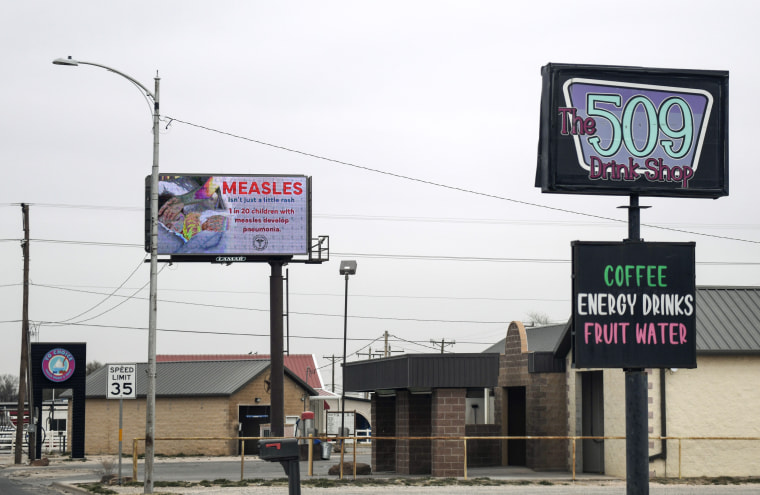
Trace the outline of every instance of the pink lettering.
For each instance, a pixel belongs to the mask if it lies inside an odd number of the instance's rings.
[[[590,327],[591,329],[595,323],[587,322],[586,322],[584,326],[584,331],[585,343],[588,344],[589,342],[589,337],[591,333]]]

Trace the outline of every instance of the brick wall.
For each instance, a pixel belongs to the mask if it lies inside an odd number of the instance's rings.
[[[395,410],[396,432],[396,437],[406,437],[410,436],[410,392],[406,390],[399,390],[396,394]],[[409,440],[400,439],[396,441],[395,453],[396,457],[396,472],[399,474],[410,474],[410,457]]]
[[[460,437],[465,435],[465,421],[466,389],[436,389],[433,391],[431,416],[432,420],[432,436],[449,436]],[[464,449],[462,440],[432,440],[432,460],[431,475],[438,477],[458,477],[464,475]]]
[[[264,380],[268,373],[262,373],[230,397],[187,397],[175,398],[157,397],[155,437],[238,437],[238,405],[254,405],[256,396],[263,400],[257,405],[268,405],[271,399],[265,390]],[[86,403],[85,454],[118,454],[119,400],[87,398]],[[197,440],[165,441],[157,440],[155,452],[162,455],[192,454],[213,455],[234,455],[238,453],[237,440]],[[133,438],[145,438],[145,399],[123,400],[123,451],[131,454]],[[289,377],[285,375],[284,388],[285,415],[300,415],[305,404],[300,400],[305,390]],[[144,453],[144,442],[138,442],[138,453]]]
[[[529,378],[528,387],[526,391],[527,413],[527,434],[533,436],[567,436],[567,405],[566,377],[564,373],[532,373]],[[528,464],[531,468],[539,470],[550,470],[569,469],[569,463],[566,455],[568,446],[568,440],[528,440],[527,445],[527,456]]]
[[[224,437],[229,436],[226,411],[228,402],[225,397],[200,399],[190,398],[156,399],[156,438],[165,437],[213,436]],[[99,454],[118,454],[119,401],[103,399],[86,399],[87,422],[85,428],[85,452],[90,455]],[[144,399],[123,400],[123,452],[131,453],[133,438],[145,438],[146,415]],[[222,455],[227,453],[227,442],[206,440],[170,441],[156,440],[155,453],[164,455],[189,454]],[[144,442],[138,442],[138,453],[144,453]]]
[[[520,322],[512,322],[508,328],[504,354],[500,358],[498,388],[495,392],[495,421],[499,424],[502,435],[510,434],[507,430],[507,409],[505,387],[525,387],[526,399],[526,434],[530,436],[566,436],[568,431],[567,404],[567,379],[565,373],[529,373],[526,331]],[[526,463],[529,468],[544,470],[568,469],[567,453],[568,440],[528,440],[526,444]],[[502,444],[502,463],[507,464],[506,442]]]

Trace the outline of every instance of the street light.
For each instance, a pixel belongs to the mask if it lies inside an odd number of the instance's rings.
[[[145,468],[144,493],[153,493],[153,472],[155,425],[156,369],[156,334],[157,312],[157,291],[158,189],[159,151],[159,93],[160,79],[157,74],[154,80],[154,91],[152,92],[145,86],[130,76],[115,69],[101,64],[77,60],[69,58],[59,58],[54,60],[52,64],[67,66],[89,65],[102,68],[119,75],[136,85],[148,97],[153,101],[153,156],[151,182],[151,196],[150,203],[151,215],[150,248],[150,284],[149,307],[148,380],[148,386],[146,402]]]
[[[344,315],[344,328],[343,351],[343,378],[341,416],[341,431],[339,432],[339,436],[344,436],[345,418],[345,393],[346,359],[347,333],[347,317],[348,295],[348,286],[349,276],[356,273],[357,264],[356,261],[351,260],[341,261],[339,272],[340,274],[345,276],[345,292]],[[341,445],[345,445],[345,440],[343,440]]]

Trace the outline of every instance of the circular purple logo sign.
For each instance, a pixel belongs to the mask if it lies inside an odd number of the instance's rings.
[[[46,353],[42,362],[42,370],[44,375],[50,380],[56,382],[63,382],[71,377],[75,369],[75,360],[73,355],[68,350],[61,348],[55,348]]]

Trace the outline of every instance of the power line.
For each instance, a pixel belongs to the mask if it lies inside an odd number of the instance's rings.
[[[144,263],[148,256],[144,256],[143,258],[137,266],[124,281],[102,300],[93,306],[86,310],[74,316],[62,321],[65,323],[80,317],[89,312],[93,310],[104,303],[110,298],[115,296],[115,293],[123,287],[132,277]],[[147,283],[137,290],[139,291],[144,289]],[[130,299],[128,298],[118,305],[116,307]],[[101,314],[89,319],[93,319],[103,314],[102,312]],[[115,307],[110,309],[112,310],[116,308]],[[134,296],[137,291],[133,294]]]
[[[350,315],[349,318],[354,319],[379,320],[402,321],[422,322],[445,323],[468,324],[505,324],[505,321],[487,321],[465,320],[450,320],[434,319],[373,316]],[[159,302],[166,303],[186,305],[197,307],[205,307],[219,309],[230,309],[248,311],[265,312],[269,312],[270,308],[255,308],[212,304],[160,299]],[[344,314],[338,314],[307,312],[290,311],[291,315],[343,318]],[[54,286],[48,286],[41,284],[30,284],[39,287],[50,288],[58,290],[104,295],[103,293],[73,289],[67,289]],[[130,299],[139,299],[146,300],[147,298],[142,297],[114,295],[117,297],[124,297]],[[47,324],[68,324],[63,322],[54,322],[52,321]]]
[[[246,337],[264,337],[269,338],[269,332],[259,334],[257,333],[241,332],[198,330],[158,328],[157,331],[169,333],[195,334],[202,335],[216,335]],[[120,330],[128,330],[147,331],[148,327],[123,325],[108,325],[88,323],[67,323],[63,326],[102,328]],[[309,340],[342,341],[343,337],[312,336],[300,335],[291,335],[292,338],[305,339]],[[373,339],[367,338],[354,337],[346,339],[350,341],[373,342],[378,338]],[[9,323],[16,323],[21,320],[9,320],[5,321],[0,321],[0,324]],[[39,324],[49,324],[57,322],[40,321]]]
[[[550,206],[473,190],[401,174],[385,171],[366,166],[327,157],[239,135],[206,126],[185,121],[169,116],[165,116],[168,120],[167,127],[174,121],[211,132],[300,155],[377,174],[383,175],[453,191],[461,192],[474,195],[547,210],[599,219],[625,225],[628,221],[605,216],[581,212],[568,209]],[[760,244],[760,241],[729,237],[645,224],[641,224],[648,227],[688,234],[756,244]]]
[[[438,300],[471,301],[491,301],[496,302],[519,301],[552,302],[568,302],[569,298],[531,298],[521,297],[513,298],[491,297],[456,296],[430,296],[414,295],[392,294],[351,294],[351,298],[381,298],[404,299]],[[207,294],[257,294],[269,297],[270,292],[266,291],[227,290],[219,289],[194,289],[172,288],[161,288],[162,292],[191,292]],[[70,290],[86,288],[109,289],[113,289],[113,286],[73,285],[62,285],[44,284],[44,287],[51,288],[59,288],[63,290]],[[344,298],[344,293],[289,292],[291,296],[339,297]],[[0,288],[8,286],[17,286],[22,284],[14,284],[0,285]],[[133,287],[123,287],[124,290],[133,290]]]
[[[422,261],[446,261],[469,262],[513,263],[567,264],[572,261],[568,259],[550,258],[514,258],[480,257],[432,255],[393,254],[367,253],[333,252],[333,256],[348,256],[360,258],[395,259],[402,259]],[[138,247],[143,248],[144,244],[112,243],[89,241],[80,241],[45,239],[29,239],[35,242],[92,245],[97,245],[113,247]],[[736,266],[758,266],[760,262],[738,261],[697,261],[695,265]],[[760,243],[760,241],[747,241]]]
[[[584,222],[557,220],[520,220],[485,218],[418,217],[335,214],[319,214],[315,213],[312,217],[319,218],[365,221],[369,220],[378,221],[409,222],[482,224],[498,224],[539,225],[565,225],[571,227],[585,226],[590,227],[617,227],[622,220],[610,219],[603,222]],[[641,224],[646,227],[672,230],[679,226],[693,228],[726,229],[749,229],[753,230],[760,229],[760,224],[734,224],[724,223],[714,224],[692,223],[661,223],[659,224]],[[65,204],[57,203],[25,203],[31,206],[42,207],[99,210],[132,211],[145,212],[145,207],[108,205]],[[9,203],[1,206],[19,206],[21,203]],[[0,241],[6,240],[18,240],[16,239],[0,239]],[[580,211],[578,215],[587,215]]]

